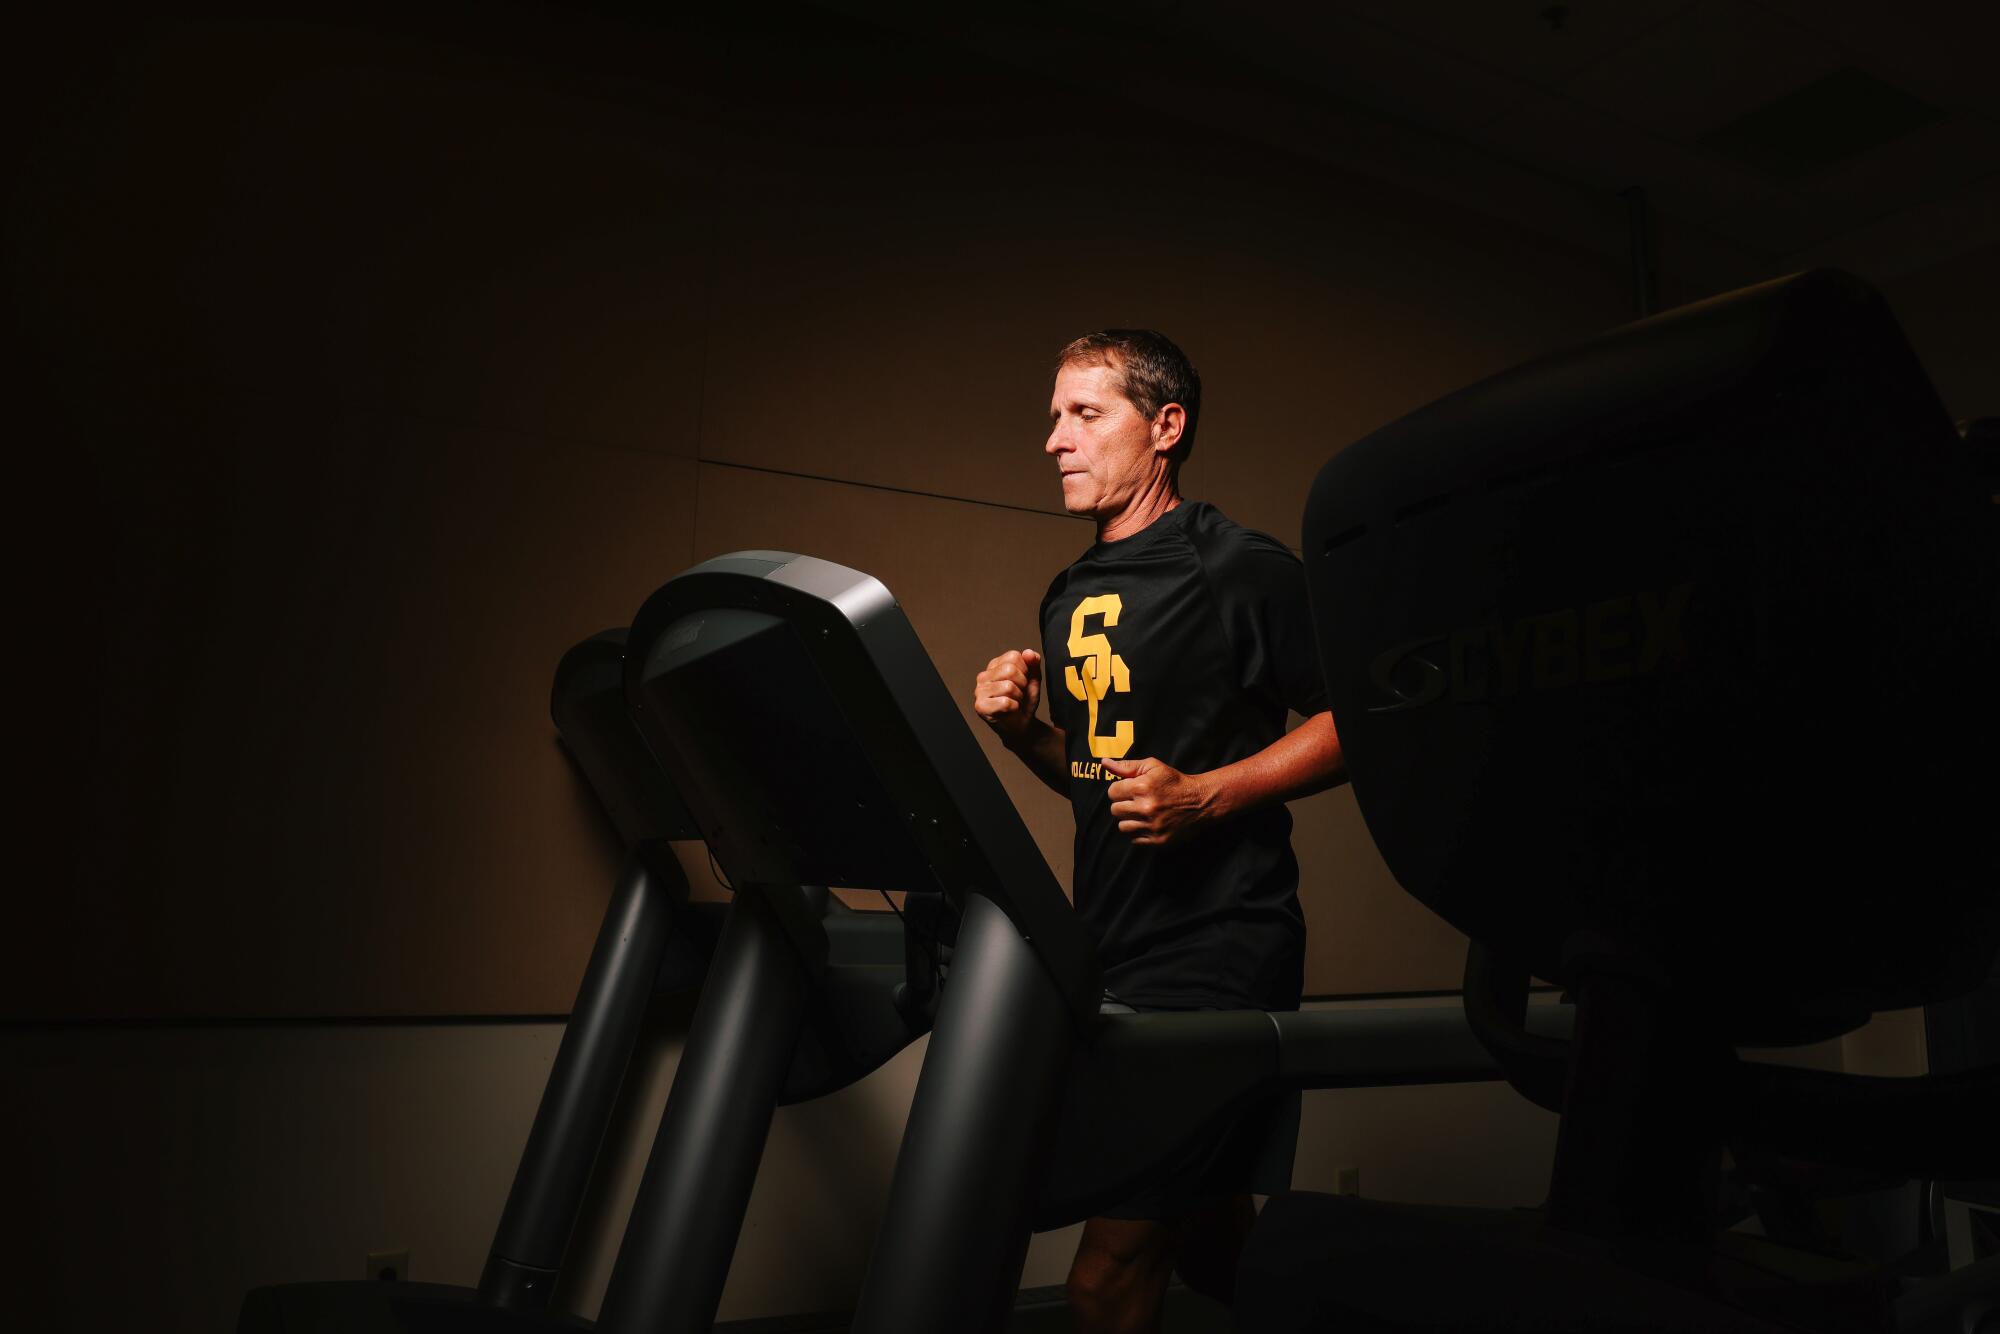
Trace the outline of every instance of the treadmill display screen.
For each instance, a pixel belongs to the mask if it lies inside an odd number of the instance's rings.
[[[940,889],[911,835],[908,813],[901,810],[864,751],[836,692],[825,680],[792,624],[766,612],[719,607],[683,617],[660,634],[647,661],[637,715],[641,731],[670,772],[732,882],[790,883],[923,892]]]

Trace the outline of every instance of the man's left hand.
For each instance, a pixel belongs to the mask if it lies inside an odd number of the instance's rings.
[[[1215,795],[1205,775],[1184,773],[1154,757],[1135,760],[1103,760],[1103,768],[1119,779],[1108,787],[1111,814],[1117,819],[1119,831],[1133,836],[1135,846],[1167,846],[1187,842],[1217,817]]]

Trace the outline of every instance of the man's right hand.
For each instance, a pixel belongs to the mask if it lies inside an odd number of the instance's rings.
[[[1018,750],[1032,738],[1041,692],[1041,655],[1036,649],[1009,651],[992,659],[976,678],[974,710],[1010,750]]]

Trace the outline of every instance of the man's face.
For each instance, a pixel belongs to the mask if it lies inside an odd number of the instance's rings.
[[[1050,408],[1051,432],[1044,448],[1060,466],[1064,506],[1069,514],[1092,517],[1102,523],[1122,515],[1145,490],[1157,471],[1154,427],[1123,394],[1119,370],[1111,365],[1071,363],[1062,367],[1056,377]]]

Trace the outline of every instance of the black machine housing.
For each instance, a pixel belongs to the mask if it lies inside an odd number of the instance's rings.
[[[1328,689],[1366,824],[1402,886],[1456,925],[1553,981],[1570,983],[1580,957],[1611,952],[1720,1003],[1713,1020],[1740,1041],[1804,1041],[1853,1029],[1871,1013],[1966,990],[1985,976],[2000,938],[2000,841],[1991,837],[1996,653],[1993,512],[1941,404],[1879,295],[1847,275],[1818,271],[1660,315],[1457,392],[1341,451],[1318,475],[1302,536]]]
[[[1751,1061],[1742,1048],[1810,1042],[1853,1030],[1875,1013],[1960,996],[1986,978],[2000,944],[2000,842],[1992,839],[2000,702],[1986,680],[2000,648],[2000,524],[1973,463],[1881,297],[1849,275],[1819,271],[1768,283],[1634,324],[1461,390],[1344,449],[1318,475],[1302,536],[1323,669],[1362,816],[1403,888],[1470,935],[1466,1014],[1517,1090],[1562,1115],[1547,1200],[1538,1211],[1451,1210],[1299,1194],[1276,1196],[1257,1223],[1239,1278],[1238,1323],[1251,1334],[1317,1329],[1623,1331],[1957,1331],[2000,1282],[1996,1264],[1924,1278],[1727,1228],[1722,1173],[1765,1186],[1863,1173],[1950,1179],[2000,1177],[2000,1067],[1888,1079]],[[1519,1024],[1531,973],[1561,984],[1576,1003],[1573,1039],[1538,1038]],[[1483,1276],[1464,1288],[1425,1281],[1443,1268]]]

